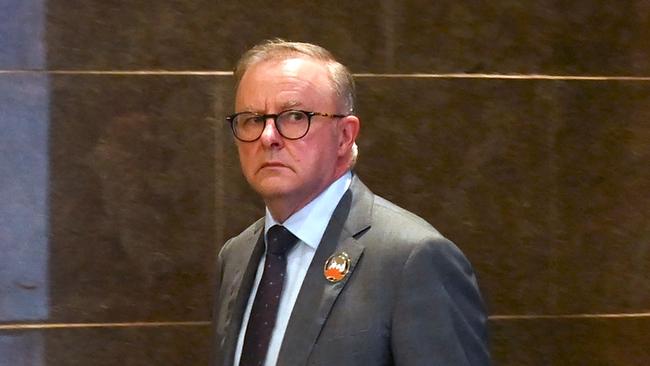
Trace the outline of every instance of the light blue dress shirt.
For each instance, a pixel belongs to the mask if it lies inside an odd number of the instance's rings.
[[[311,202],[291,216],[282,224],[300,240],[287,254],[287,264],[285,280],[279,304],[278,314],[266,357],[265,366],[275,366],[277,361],[284,334],[288,324],[291,313],[307,271],[332,215],[339,202],[351,184],[352,177],[351,173],[347,172],[327,188]],[[254,299],[263,273],[265,259],[263,256],[257,268],[256,275],[243,317],[236,348],[234,365],[239,365],[247,326]],[[265,238],[269,228],[278,223],[273,219],[267,207],[265,218]]]

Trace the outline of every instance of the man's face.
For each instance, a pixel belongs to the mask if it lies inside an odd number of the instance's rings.
[[[339,119],[314,115],[309,131],[303,138],[296,140],[287,140],[280,135],[272,119],[268,119],[261,137],[253,142],[236,141],[243,173],[249,183],[263,198],[267,204],[280,201],[290,207],[288,214],[292,213],[306,205],[347,169],[346,152],[342,147],[345,143],[340,135],[346,135],[341,130]],[[237,91],[235,107],[237,112],[248,111],[264,114],[275,114],[290,109],[295,109],[332,114],[338,113],[335,95],[326,67],[317,61],[307,58],[296,57],[283,60],[264,61],[254,65],[248,69],[241,80]]]

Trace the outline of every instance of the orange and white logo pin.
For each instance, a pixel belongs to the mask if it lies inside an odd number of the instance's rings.
[[[348,273],[350,268],[350,260],[348,254],[344,252],[340,252],[329,257],[325,264],[324,269],[324,275],[327,280],[333,283],[343,280]]]

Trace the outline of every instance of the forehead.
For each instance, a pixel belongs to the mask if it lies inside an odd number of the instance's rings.
[[[299,57],[291,57],[286,59],[261,61],[249,67],[243,76],[238,86],[236,100],[237,108],[260,108],[261,102],[267,108],[280,103],[299,104],[305,103],[310,104],[315,101],[332,100],[334,96],[334,89],[326,63],[309,58]]]

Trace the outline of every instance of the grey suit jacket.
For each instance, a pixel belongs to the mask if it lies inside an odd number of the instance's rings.
[[[338,205],[319,245],[301,288],[292,313],[281,348],[277,366],[317,365],[360,366],[405,365],[489,365],[486,325],[486,316],[472,268],[459,249],[421,218],[373,194],[355,175],[351,186]],[[212,360],[214,366],[231,366],[243,314],[259,261],[264,251],[263,234],[264,223],[262,218],[225,244],[219,255],[215,306],[213,317],[214,353]],[[339,283],[331,283],[324,278],[324,265],[330,255],[346,251],[351,261],[351,272]]]

